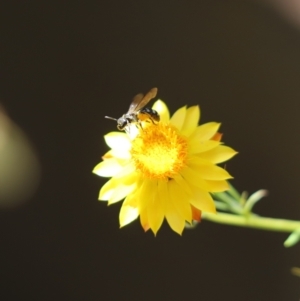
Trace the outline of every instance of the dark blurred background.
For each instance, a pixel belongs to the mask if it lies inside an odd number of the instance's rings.
[[[107,149],[102,135],[117,128],[113,121],[104,119],[104,115],[119,117],[126,111],[133,96],[139,92],[145,92],[156,85],[159,89],[158,97],[167,102],[172,112],[180,106],[200,104],[202,113],[201,122],[221,121],[224,142],[239,151],[239,155],[225,165],[234,178],[233,183],[237,189],[252,192],[265,187],[271,194],[254,208],[258,214],[280,218],[300,219],[299,162],[300,144],[299,132],[300,70],[300,33],[296,10],[292,6],[283,11],[280,5],[272,5],[273,1],[225,1],[221,0],[185,1],[91,1],[1,1],[1,13],[0,100],[11,120],[25,132],[39,160],[41,172],[40,182],[35,193],[20,205],[0,210],[0,300],[245,300],[300,300],[300,279],[290,273],[290,267],[300,266],[299,245],[287,250],[282,244],[287,234],[223,226],[204,221],[194,230],[186,230],[181,238],[165,224],[155,239],[152,233],[144,233],[138,221],[120,230],[118,223],[119,204],[109,207],[97,200],[99,188],[107,181],[90,173]]]

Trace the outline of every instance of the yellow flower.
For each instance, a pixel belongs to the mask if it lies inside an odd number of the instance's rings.
[[[218,132],[220,123],[212,122],[198,126],[200,115],[200,110],[198,106],[179,108],[171,118],[167,106],[159,99],[152,108],[160,114],[161,121],[157,124],[143,122],[143,128],[139,129],[131,124],[127,134],[122,132],[111,132],[104,136],[107,145],[112,149],[103,156],[103,161],[96,166],[93,171],[97,175],[105,177],[113,177],[100,189],[99,200],[108,201],[108,205],[124,200],[119,214],[120,227],[127,225],[139,216],[142,227],[146,232],[149,228],[156,234],[165,219],[174,231],[181,235],[186,222],[190,223],[194,220],[200,221],[202,211],[216,213],[215,205],[210,193],[224,191],[229,188],[226,180],[232,178],[227,171],[216,165],[233,157],[237,153],[231,148],[223,145],[220,141],[221,136]]]

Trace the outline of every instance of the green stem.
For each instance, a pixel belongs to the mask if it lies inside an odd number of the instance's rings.
[[[244,227],[260,229],[272,231],[283,232],[292,232],[296,230],[296,229],[300,229],[300,221],[271,218],[262,217],[257,215],[241,216],[231,214],[223,213],[218,212],[217,214],[206,213],[202,213],[202,219],[208,220],[213,222],[230,225]]]

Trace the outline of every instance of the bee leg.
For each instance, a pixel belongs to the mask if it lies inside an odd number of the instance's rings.
[[[149,123],[153,122],[151,123],[154,124],[155,124],[152,118],[150,116],[148,119],[144,120],[144,122]]]
[[[128,123],[125,128],[125,132],[129,135],[130,135],[130,123]]]
[[[130,128],[126,127],[125,130],[125,131],[129,136],[130,134]]]
[[[141,121],[139,120],[137,124],[137,128],[139,129],[139,128],[143,130],[143,127]]]
[[[150,123],[150,122],[151,120],[152,124],[156,125],[157,123],[157,121],[156,121],[152,118],[151,117],[146,121]],[[149,119],[150,121],[148,121]]]

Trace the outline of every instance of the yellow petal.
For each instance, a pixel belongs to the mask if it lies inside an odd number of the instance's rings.
[[[109,150],[109,151],[105,153],[102,157],[103,160],[108,159],[114,158],[113,157],[112,153],[111,155],[111,150]]]
[[[136,193],[136,197],[138,200],[138,208],[140,215],[140,220],[141,224],[145,231],[146,231],[150,228],[148,217],[148,206],[149,202],[153,197],[154,191],[155,193],[155,188],[154,181],[148,180],[144,180],[136,187],[140,187],[139,188]]]
[[[170,200],[174,205],[177,211],[186,221],[191,222],[192,218],[192,213],[188,194],[183,190],[181,188],[176,182],[171,180],[168,184],[169,186]]]
[[[93,173],[97,174],[98,176],[107,177],[111,177],[115,175],[122,170],[122,166],[113,158],[110,159],[106,159],[94,167],[96,168],[93,169]]]
[[[185,221],[184,219],[179,213],[172,202],[166,202],[166,206],[165,210],[166,210],[165,216],[166,214],[166,219],[169,225],[172,229],[174,231],[180,235],[181,235],[185,226]]]
[[[143,181],[142,185],[139,188],[136,192],[135,195],[138,201],[138,209],[140,213],[141,223],[143,219],[144,220],[147,221],[148,226],[149,226],[147,210],[148,210],[148,201],[150,196],[151,198],[154,192],[152,190],[151,193],[147,183],[145,183],[149,181]],[[148,196],[145,192],[149,192]]]
[[[223,145],[221,145],[217,147],[206,152],[202,152],[200,157],[215,164],[224,162],[228,160],[238,153],[237,152],[231,148]]]
[[[182,189],[189,195],[193,194],[192,193],[190,187],[184,178],[179,174],[177,174],[173,179],[181,188]]]
[[[108,201],[111,196],[113,192],[117,185],[118,185],[114,179],[114,178],[111,179],[103,185],[100,191],[98,200],[103,200]]]
[[[210,123],[206,123],[199,126],[197,128],[190,137],[191,141],[195,140],[199,142],[201,142],[206,141],[210,139],[215,135],[219,128],[221,124],[220,123],[212,122],[208,122]]]
[[[193,107],[189,107],[186,111],[186,115],[185,118],[184,123],[181,129],[181,133],[186,136],[190,136],[196,129],[197,128],[200,116],[200,111],[199,106],[191,106]]]
[[[111,132],[104,136],[104,138],[106,143],[110,148],[115,149],[127,150],[128,151],[131,147],[131,143],[128,137],[125,133],[119,132]]]
[[[115,189],[120,186],[124,185],[125,186],[129,186],[138,183],[139,175],[136,173],[132,173],[130,174],[129,174],[119,178],[114,177],[104,184],[101,189],[99,195],[99,200],[109,200],[112,196],[113,194]]]
[[[190,158],[189,165],[195,172],[198,172],[199,176],[203,179],[211,180],[215,180],[219,181],[220,180],[224,180],[232,178],[230,174],[224,169],[211,163],[206,161],[201,158],[198,158],[194,156],[194,157]]]
[[[157,111],[160,116],[160,121],[166,123],[168,123],[170,118],[170,114],[168,109],[166,105],[163,101],[159,100],[157,100],[154,104],[152,108],[156,111]]]
[[[124,185],[120,184],[115,188],[108,201],[108,205],[121,201],[123,199],[128,195],[134,191],[136,187],[136,183],[129,185]]]
[[[114,149],[110,150],[109,154],[119,160],[119,162],[121,162],[125,160],[129,160],[131,157],[131,155],[129,151],[125,149]]]
[[[164,208],[164,203],[165,201],[163,193],[159,193],[164,189],[159,187],[166,184],[165,182],[159,182],[159,186],[157,189],[157,193],[154,193],[152,198],[148,203],[147,210],[149,225],[155,235],[163,223],[165,211]]]
[[[189,141],[189,143],[188,150],[190,154],[196,154],[208,151],[217,147],[221,144],[220,143],[219,141],[210,140],[202,142],[198,142],[195,140],[191,141]]]
[[[140,221],[141,225],[145,232],[150,229],[148,218],[147,212],[147,208],[141,208],[143,209],[139,209],[140,219]]]
[[[148,207],[148,203],[151,199],[152,201],[153,196],[156,191],[157,187],[156,186],[156,181],[149,180],[147,179],[143,179],[138,187],[138,189],[136,192],[136,196],[138,200],[138,204],[139,210],[141,210],[146,207]]]
[[[205,212],[214,213],[216,212],[216,209],[215,204],[210,194],[209,193],[194,187],[193,190],[193,197],[190,202],[191,202],[192,205],[198,209]]]
[[[130,223],[136,219],[139,215],[138,208],[135,206],[133,206],[136,201],[136,200],[133,199],[132,195],[128,196],[127,196],[122,205],[119,215],[119,219],[120,227],[122,227]]]
[[[119,150],[115,149],[113,150],[111,149],[102,156],[102,158],[103,160],[110,159],[114,158],[120,165],[124,165],[124,162],[125,164],[127,160],[131,158],[131,155],[129,151],[125,150]]]
[[[224,180],[222,181],[216,181],[206,180],[206,184],[209,186],[209,190],[207,191],[214,192],[222,192],[228,190],[229,188],[228,182]]]
[[[135,183],[137,184],[140,178],[140,174],[136,172],[130,174],[123,176],[125,177],[118,178],[114,177],[115,180],[122,184],[126,185],[130,185]]]
[[[207,183],[201,176],[199,173],[187,166],[188,167],[183,168],[180,173],[187,182],[188,183],[193,185],[205,191],[209,191],[210,187]]]
[[[181,130],[182,126],[183,126],[186,114],[186,106],[184,106],[176,111],[171,118],[170,123],[175,126],[178,130]]]
[[[115,175],[115,178],[120,178],[125,176],[131,174],[135,173],[135,167],[133,163],[131,162],[129,163],[122,168],[119,173]]]

